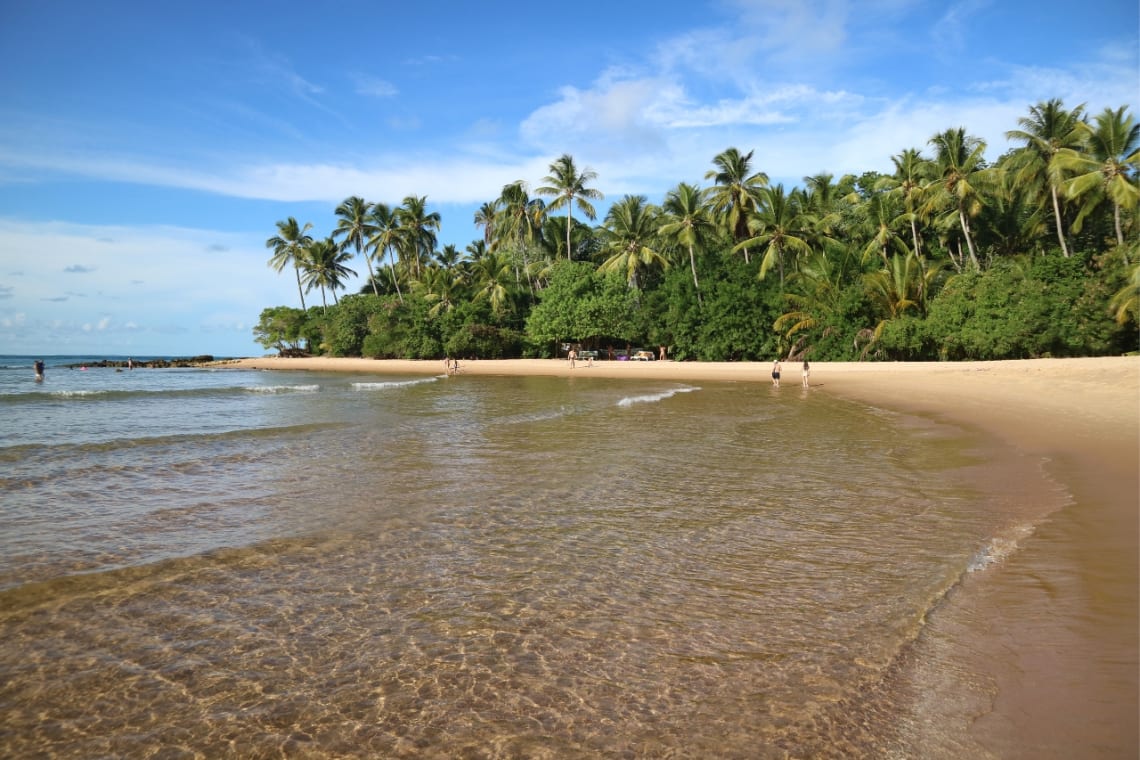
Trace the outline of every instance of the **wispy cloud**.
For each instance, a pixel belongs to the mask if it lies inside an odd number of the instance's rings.
[[[399,92],[396,86],[388,81],[371,77],[363,76],[357,76],[355,79],[355,89],[356,93],[365,96],[379,98],[390,98],[396,96]]]

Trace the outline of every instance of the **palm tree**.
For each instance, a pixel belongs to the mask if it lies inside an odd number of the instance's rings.
[[[1129,320],[1136,321],[1140,320],[1140,261],[1129,265],[1127,269],[1127,278],[1126,285],[1114,294],[1110,301],[1110,307],[1113,311],[1116,322],[1121,325],[1127,324]]]
[[[887,192],[876,192],[869,196],[859,209],[865,214],[867,226],[872,231],[862,253],[862,259],[865,263],[871,255],[877,253],[886,265],[891,248],[901,249],[902,253],[907,253],[907,249],[895,227],[898,222],[905,219],[906,215],[900,213],[898,196]]]
[[[433,263],[441,267],[446,271],[454,270],[458,265],[462,257],[461,253],[454,244],[447,244],[442,249],[435,252],[433,256]]]
[[[668,269],[668,261],[656,250],[657,228],[657,209],[642,196],[627,195],[612,206],[605,219],[606,235],[603,251],[610,255],[598,270],[603,272],[624,271],[629,289],[639,290],[639,274],[654,266]]]
[[[545,217],[546,206],[542,199],[530,199],[524,180],[520,180],[504,186],[496,203],[498,210],[494,218],[494,226],[496,235],[492,248],[498,251],[505,246],[514,248],[520,256],[523,270],[529,272],[530,266],[529,251],[541,234],[541,230]],[[517,267],[514,267],[516,283],[521,282],[521,275]],[[528,277],[528,285],[533,292],[533,286]]]
[[[398,214],[386,204],[378,202],[372,205],[369,223],[371,235],[367,244],[378,261],[382,263],[385,256],[389,258],[389,269],[391,278],[401,304],[403,300],[395,264],[395,259],[399,250],[402,231]]]
[[[731,147],[714,157],[713,162],[717,169],[706,172],[705,179],[714,179],[715,185],[709,192],[709,200],[715,213],[719,215],[734,242],[738,243],[751,236],[748,224],[749,217],[756,210],[759,200],[759,191],[768,186],[768,176],[762,172],[752,172],[751,161],[754,150],[742,155],[736,147]],[[743,249],[746,263],[750,259],[746,245]]]
[[[371,263],[371,253],[365,245],[374,231],[372,227],[370,216],[371,204],[358,196],[351,196],[343,201],[335,210],[335,214],[339,219],[332,237],[345,236],[344,245],[352,245],[358,256],[363,254],[369,274],[369,278],[374,294],[380,296]]]
[[[749,247],[766,247],[759,271],[759,279],[764,279],[773,265],[779,266],[781,290],[785,281],[785,257],[788,252],[805,255],[812,251],[806,239],[810,231],[809,226],[810,220],[802,214],[798,204],[790,197],[786,195],[782,183],[773,188],[767,188],[763,191],[761,205],[749,221],[749,229],[752,236],[740,242],[733,251]]]
[[[268,239],[265,244],[267,248],[272,248],[274,253],[269,262],[270,266],[280,273],[284,267],[290,264],[294,267],[300,298],[302,311],[305,311],[304,292],[301,286],[301,271],[306,255],[305,250],[312,242],[312,238],[305,233],[313,226],[310,222],[301,227],[293,216],[285,220],[277,222],[278,234]]]
[[[410,266],[413,276],[419,277],[423,263],[429,260],[437,241],[436,234],[440,227],[441,218],[438,212],[426,212],[426,196],[408,196],[403,199],[402,205],[395,210],[401,231],[397,248],[406,266]]]
[[[702,247],[707,236],[712,232],[714,225],[703,202],[703,192],[695,186],[682,182],[673,190],[669,192],[663,205],[665,223],[657,230],[661,236],[687,249],[699,307],[701,300],[695,258],[695,247]]]
[[[1084,218],[1105,199],[1112,202],[1117,244],[1123,247],[1124,237],[1121,216],[1122,209],[1136,210],[1140,196],[1140,189],[1136,182],[1136,174],[1140,166],[1140,127],[1122,105],[1117,111],[1107,108],[1095,117],[1095,128],[1084,126],[1087,147],[1085,151],[1063,149],[1060,153],[1061,163],[1076,174],[1066,185],[1066,196],[1084,201],[1073,226],[1075,231],[1079,231]]]
[[[344,265],[351,258],[351,254],[330,237],[323,239],[311,242],[307,248],[307,259],[304,266],[305,271],[302,278],[306,285],[306,290],[311,290],[315,287],[320,287],[323,307],[327,311],[326,289],[332,292],[335,305],[338,301],[335,290],[344,288],[344,279],[350,275],[355,276],[355,272]]]
[[[971,261],[976,269],[981,269],[969,220],[978,215],[985,203],[981,190],[990,182],[992,175],[984,164],[984,152],[987,144],[981,139],[967,135],[964,128],[952,128],[931,138],[930,143],[936,150],[935,164],[938,170],[937,195],[927,204],[927,208],[940,203],[947,203],[955,213],[968,249]]]
[[[474,226],[483,228],[483,242],[489,246],[495,238],[495,219],[497,211],[495,202],[484,202],[474,214]]]
[[[463,296],[463,289],[464,283],[462,274],[442,266],[432,265],[424,269],[422,277],[413,284],[426,302],[433,304],[427,313],[432,317],[452,310]]]
[[[550,174],[542,180],[549,184],[538,188],[534,191],[539,195],[556,196],[555,200],[549,205],[549,209],[554,210],[565,206],[567,210],[566,250],[568,260],[572,257],[571,241],[572,209],[575,204],[589,220],[596,219],[596,212],[588,200],[601,200],[605,196],[600,192],[585,185],[597,178],[596,173],[588,169],[579,173],[570,154],[564,154],[550,165]]]
[[[783,334],[790,342],[798,333],[810,333],[823,326],[831,316],[840,310],[845,274],[842,267],[837,266],[834,260],[822,252],[814,252],[789,279],[789,291],[784,296],[791,308],[774,321],[773,330]]]
[[[1007,139],[1022,141],[1026,144],[1012,155],[1010,166],[1014,173],[1013,188],[1027,188],[1033,197],[1048,196],[1051,201],[1056,233],[1064,258],[1071,255],[1066,241],[1061,203],[1061,197],[1065,181],[1064,162],[1056,160],[1061,150],[1072,150],[1080,146],[1085,132],[1082,128],[1084,104],[1069,112],[1059,98],[1030,107],[1030,116],[1018,118],[1021,129],[1006,132]]]
[[[912,251],[904,255],[893,255],[881,270],[864,275],[864,282],[869,296],[886,316],[877,325],[873,333],[872,342],[879,339],[887,322],[911,311],[921,312],[925,307],[927,296],[935,277],[939,274],[940,268],[927,266]]]
[[[492,251],[472,263],[471,273],[475,300],[488,300],[495,315],[502,315],[510,304],[510,288],[512,284],[512,268],[510,260],[500,252]]]
[[[930,184],[931,163],[923,157],[918,149],[910,148],[891,158],[896,170],[893,176],[883,178],[876,186],[877,190],[885,189],[901,195],[906,216],[911,232],[913,251],[917,257],[922,257],[921,239],[918,232],[919,211],[925,194]]]

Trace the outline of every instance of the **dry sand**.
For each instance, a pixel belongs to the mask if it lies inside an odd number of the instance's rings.
[[[902,412],[915,413],[989,435],[1013,454],[1039,461],[1072,497],[1071,505],[1050,516],[1004,570],[937,615],[927,638],[927,665],[913,672],[918,693],[951,670],[967,681],[986,679],[993,684],[994,701],[968,728],[985,753],[1001,757],[1136,756],[1138,745],[1138,595],[1140,564],[1140,357],[1093,358],[947,363],[812,363],[809,390],[801,387],[801,364],[783,362],[781,393],[827,393]],[[771,363],[580,362],[572,370],[566,360],[491,360],[461,362],[458,375],[535,375],[771,384]],[[266,358],[237,360],[226,365],[248,368],[444,375],[443,361]]]

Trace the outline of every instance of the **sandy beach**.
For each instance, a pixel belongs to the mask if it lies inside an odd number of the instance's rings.
[[[993,440],[1014,455],[1036,461],[1071,496],[1071,505],[1050,516],[997,576],[938,613],[925,645],[938,652],[929,661],[947,663],[958,679],[986,678],[994,684],[994,703],[968,730],[997,757],[1042,756],[1108,740],[1108,746],[1137,749],[1138,603],[1140,468],[1140,357],[1095,358],[949,363],[812,363],[809,389],[802,388],[801,364],[783,362],[780,393],[827,393],[886,409],[955,424]],[[573,369],[566,360],[461,361],[457,375],[589,377],[771,384],[771,363],[578,362]],[[257,369],[445,375],[444,362],[325,358],[247,358],[220,364]],[[911,673],[917,691],[946,678],[946,672],[929,671]],[[968,635],[945,633],[968,628]]]

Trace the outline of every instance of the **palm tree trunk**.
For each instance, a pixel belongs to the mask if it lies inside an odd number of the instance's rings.
[[[302,286],[300,275],[300,268],[295,260],[294,262],[295,272],[297,280],[298,291],[299,293],[302,311],[306,311]]]
[[[1124,243],[1124,238],[1122,233],[1121,212],[1119,203],[1114,202],[1114,217],[1115,229],[1118,246],[1123,247]],[[1127,255],[1125,252],[1125,261],[1127,264]]]
[[[695,266],[695,257],[692,245],[688,246],[691,269],[698,302],[698,305],[701,306],[701,296],[699,290],[699,286],[696,267]]]
[[[1064,234],[1057,190],[1055,186],[1051,189],[1056,231],[1063,255],[1066,259],[1071,256],[1067,246]]]
[[[957,258],[954,253],[954,248],[951,244],[947,246],[947,252],[957,272],[962,273],[962,268],[961,264],[963,256],[961,249],[961,240],[955,241],[957,248]]]
[[[571,240],[572,218],[572,204],[573,198],[571,197],[567,206],[567,236],[566,240],[567,254],[567,259],[568,261],[572,259],[571,250]]]
[[[369,280],[372,286],[374,293],[378,297],[379,295],[378,288],[376,282],[374,273],[371,264],[370,257],[365,250],[364,255],[369,274]]]
[[[916,221],[912,213],[910,221],[912,233],[912,237],[914,242],[914,251],[916,256],[921,260],[920,243],[919,237],[917,231]]]
[[[394,262],[390,259],[389,268],[393,284],[396,290],[400,303],[403,303],[402,293],[399,287],[397,274],[396,274]]]
[[[976,270],[980,271],[980,265],[970,231],[969,223],[965,212],[959,208],[959,216],[960,222],[966,241],[971,260]]]

